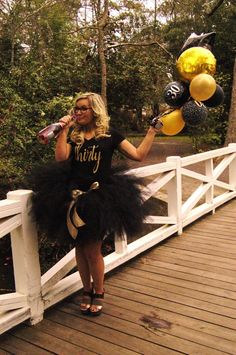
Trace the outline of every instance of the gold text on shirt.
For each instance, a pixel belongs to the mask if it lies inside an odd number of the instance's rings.
[[[84,162],[89,162],[93,161],[96,162],[93,169],[93,173],[96,173],[98,170],[100,164],[101,156],[101,152],[95,150],[100,146],[96,145],[93,145],[86,148],[82,151],[80,151],[81,146],[79,146],[75,147],[75,158],[77,161]]]

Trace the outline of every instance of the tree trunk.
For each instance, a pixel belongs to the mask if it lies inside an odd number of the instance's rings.
[[[104,48],[104,33],[103,29],[99,26],[98,31],[98,50],[99,58],[101,69],[101,95],[105,103],[106,105],[107,103],[107,68],[105,55]]]
[[[233,78],[232,89],[231,102],[229,116],[228,127],[225,141],[225,145],[228,145],[229,143],[236,142],[236,59],[235,57],[234,67]]]
[[[105,53],[104,32],[104,30],[107,24],[108,18],[108,0],[104,0],[104,9],[103,13],[99,16],[97,24],[98,26],[98,51],[101,68],[101,95],[105,103],[106,106],[107,104],[107,69]]]

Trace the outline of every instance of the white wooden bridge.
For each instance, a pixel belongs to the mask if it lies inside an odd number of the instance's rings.
[[[45,354],[50,353],[66,354],[72,352],[78,354],[105,353],[180,354],[236,354],[236,295],[235,259],[236,253],[235,223],[236,193],[236,144],[231,144],[227,147],[186,157],[168,157],[165,163],[157,164],[130,170],[137,175],[145,178],[146,185],[143,189],[144,198],[163,198],[167,206],[166,216],[159,216],[153,209],[153,215],[148,217],[146,222],[155,226],[152,231],[130,243],[116,241],[114,252],[105,257],[106,272],[113,271],[106,277],[106,293],[104,314],[98,318],[83,317],[79,314],[75,292],[80,290],[82,285],[77,272],[68,274],[75,266],[74,249],[43,275],[40,270],[37,233],[29,215],[31,191],[25,190],[10,191],[7,195],[7,199],[0,201],[0,237],[11,237],[15,284],[15,292],[0,295],[0,343],[0,354],[19,353]],[[186,188],[191,180],[192,191]]]

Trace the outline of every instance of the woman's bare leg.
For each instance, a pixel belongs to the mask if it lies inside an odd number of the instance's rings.
[[[104,290],[104,262],[103,257],[101,251],[102,241],[95,241],[84,246],[83,250],[87,260],[89,267],[90,274],[92,275],[93,282],[95,293],[103,294]]]
[[[78,269],[82,282],[84,289],[84,291],[91,291],[92,287],[91,282],[91,277],[90,270],[88,262],[86,255],[82,246],[76,246],[76,260]]]
[[[91,277],[92,275],[94,292],[93,303],[91,304],[92,299],[88,294],[84,294],[83,299],[81,304],[80,302],[80,309],[83,314],[87,314],[89,310],[92,315],[98,315],[101,313],[103,306],[102,304],[104,291],[104,262],[103,257],[101,251],[102,241],[95,242],[91,242],[85,245],[76,248],[76,257],[78,268],[84,288],[84,291],[90,291],[92,287],[91,284]]]
[[[76,257],[77,265],[83,285],[83,294],[82,299],[80,302],[80,311],[84,314],[88,314],[90,311],[90,309],[92,301],[92,292],[91,275],[89,269],[89,265],[87,260],[86,255],[84,252],[83,247],[80,246],[76,246]]]

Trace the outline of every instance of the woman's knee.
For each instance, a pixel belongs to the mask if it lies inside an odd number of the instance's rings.
[[[99,242],[97,243],[91,243],[83,247],[83,251],[86,256],[88,260],[96,262],[102,258],[103,258],[101,251],[101,243]]]

